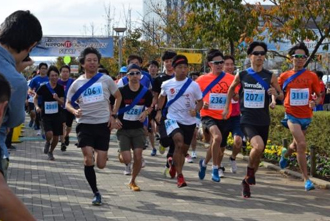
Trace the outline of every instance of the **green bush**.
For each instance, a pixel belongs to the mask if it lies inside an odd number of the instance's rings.
[[[312,122],[308,128],[306,137],[308,149],[313,144],[316,148],[317,152],[321,155],[330,156],[330,112],[324,111],[320,111],[318,112],[314,112],[313,119],[312,117]],[[284,118],[284,106],[276,106],[275,110],[270,110],[271,120],[269,135],[269,139],[273,144],[280,145],[282,144],[282,139],[287,138],[289,142],[292,142],[292,136],[289,130],[283,126],[280,121]]]

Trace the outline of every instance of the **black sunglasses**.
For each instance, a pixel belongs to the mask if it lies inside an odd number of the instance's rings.
[[[293,54],[292,57],[295,58],[301,58],[302,60],[302,58],[306,59],[307,57],[307,55],[301,54]]]
[[[222,60],[220,61],[211,61],[210,63],[217,65],[222,64],[224,64],[224,61]]]
[[[139,71],[135,71],[137,72],[130,72],[128,73],[130,76],[139,75],[142,73]]]
[[[250,54],[257,56],[261,55],[262,56],[266,55],[266,51],[254,51]]]

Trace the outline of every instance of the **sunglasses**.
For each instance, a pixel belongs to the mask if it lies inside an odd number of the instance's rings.
[[[215,65],[225,64],[224,63],[224,61],[222,60],[220,61],[211,61],[210,63],[214,64]]]
[[[292,57],[295,58],[306,59],[307,57],[307,55],[301,54],[293,54]]]
[[[139,71],[135,71],[137,72],[130,72],[128,73],[130,76],[139,75],[142,73]]]
[[[266,51],[254,51],[250,54],[257,56],[261,55],[262,56],[266,55]]]

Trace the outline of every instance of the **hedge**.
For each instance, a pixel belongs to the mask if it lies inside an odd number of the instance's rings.
[[[312,122],[308,128],[306,138],[308,149],[312,145],[314,145],[318,154],[326,156],[330,156],[330,112],[326,111],[319,111],[314,113],[313,117]],[[284,118],[284,106],[277,105],[275,109],[270,111],[271,118],[271,122],[269,134],[269,138],[272,144],[282,145],[282,139],[287,138],[289,142],[292,142],[292,136],[289,130],[283,126],[280,121]]]

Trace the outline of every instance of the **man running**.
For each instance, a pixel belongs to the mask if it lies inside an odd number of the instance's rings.
[[[278,80],[279,83],[285,93],[284,103],[285,111],[285,118],[282,122],[290,131],[293,137],[293,141],[290,145],[288,150],[285,148],[282,149],[282,155],[279,163],[281,168],[284,169],[288,164],[288,159],[294,151],[297,151],[297,160],[302,173],[305,184],[305,190],[308,191],[315,188],[313,184],[309,179],[307,170],[306,151],[307,146],[306,143],[306,133],[313,114],[313,108],[319,104],[321,98],[319,81],[316,74],[304,68],[306,60],[309,55],[309,51],[303,42],[292,47],[289,51],[289,56],[291,57],[293,65],[293,69],[285,72],[281,74]],[[317,96],[316,100],[311,99],[314,92]]]
[[[167,102],[166,106],[167,111],[165,125],[167,135],[172,138],[175,146],[175,149],[173,159],[169,158],[170,168],[172,164],[174,164],[177,172],[177,185],[179,188],[187,185],[182,172],[186,154],[188,151],[196,125],[196,113],[199,112],[202,106],[202,94],[197,83],[188,78],[188,61],[186,57],[182,55],[176,55],[173,59],[172,65],[175,73],[175,77],[167,81],[163,82],[161,87],[162,89],[158,101],[158,107],[156,119],[159,123],[163,115],[162,110],[164,106],[165,98],[167,98]]]
[[[203,92],[203,99],[204,105],[201,111],[201,120],[206,132],[210,134],[211,137],[210,146],[207,151],[206,158],[199,161],[199,177],[202,181],[205,177],[205,174],[208,162],[212,159],[213,160],[212,173],[212,180],[216,182],[220,182],[219,170],[219,160],[220,148],[226,148],[228,132],[227,125],[227,121],[221,116],[224,109],[228,90],[234,78],[232,75],[223,72],[223,63],[224,65],[223,55],[218,49],[211,49],[207,55],[207,61],[211,71],[207,74],[199,77],[196,81]]]
[[[74,115],[66,109],[65,105],[63,105],[62,117],[63,127],[63,134],[61,137],[61,151],[66,151],[66,149],[69,144],[69,135],[71,131],[72,124],[74,119]],[[69,65],[65,65],[60,68],[60,79],[58,80],[58,84],[63,86],[65,94],[65,98],[71,85],[74,81],[74,79],[70,78],[70,74],[71,70]]]
[[[84,158],[84,168],[85,176],[94,194],[92,202],[93,205],[102,205],[101,195],[97,187],[96,175],[94,168],[94,160],[98,168],[103,169],[106,165],[108,149],[109,149],[110,133],[110,126],[113,126],[115,122],[115,118],[122,98],[118,89],[111,77],[97,72],[98,67],[101,59],[101,55],[95,48],[89,47],[82,51],[79,60],[85,71],[71,86],[68,92],[66,104],[67,110],[74,114],[78,124],[76,129],[78,140],[78,147],[81,148]],[[115,97],[113,112],[110,114],[110,103],[109,99],[111,94]],[[76,109],[72,105],[76,106],[78,104],[80,108]]]
[[[164,73],[162,73],[156,78],[155,78],[152,89],[153,95],[153,104],[154,110],[152,111],[156,112],[158,100],[159,95],[161,91],[161,87],[162,83],[174,77],[174,70],[172,64],[172,60],[176,55],[177,54],[173,51],[165,51],[163,55],[162,56],[163,65],[165,69]],[[173,156],[175,146],[174,145],[173,140],[168,137],[165,130],[163,130],[164,119],[162,119],[159,123],[158,127],[159,129],[160,138],[159,145],[159,151],[162,155],[165,151],[165,147],[170,147],[167,154],[165,168],[163,173],[165,177],[169,175],[173,178],[175,177],[175,172],[176,174],[175,167],[171,165],[171,173],[169,173],[170,166],[168,162],[169,158],[171,161]],[[152,113],[152,115],[156,116],[156,113]]]
[[[131,150],[132,148],[134,161],[131,179],[128,185],[133,191],[140,191],[140,187],[137,186],[135,180],[141,169],[142,163],[142,154],[146,139],[143,123],[151,110],[152,98],[152,94],[147,88],[140,84],[141,71],[139,65],[132,64],[127,67],[127,76],[129,80],[128,84],[119,89],[122,96],[122,100],[117,119],[116,120],[117,128],[119,128],[117,132],[117,137],[119,141],[119,145],[121,154],[122,162],[130,166],[131,164]]]
[[[262,68],[267,50],[267,45],[262,42],[253,42],[248,47],[247,51],[252,67],[239,73],[235,78],[229,89],[225,109],[222,115],[226,116],[231,105],[231,100],[235,94],[235,88],[241,83],[241,87],[239,93],[240,100],[241,120],[240,120],[242,131],[251,143],[252,149],[250,153],[246,176],[242,181],[242,193],[244,198],[248,198],[251,196],[250,185],[256,185],[255,174],[258,169],[260,161],[267,143],[270,121],[269,108],[270,100],[269,96],[273,95],[278,99],[283,99],[283,92],[278,84],[276,76],[269,71]]]
[[[45,133],[46,138],[46,142],[43,150],[44,154],[48,154],[48,160],[55,160],[53,152],[57,145],[59,138],[59,136],[63,134],[62,122],[61,117],[62,107],[60,106],[64,104],[64,91],[63,86],[58,84],[59,73],[58,69],[54,66],[50,66],[47,72],[47,77],[49,78],[49,82],[40,86],[40,88],[38,89],[34,98],[34,102],[37,113],[41,115],[42,122]],[[41,105],[40,106],[38,97],[42,97]]]

